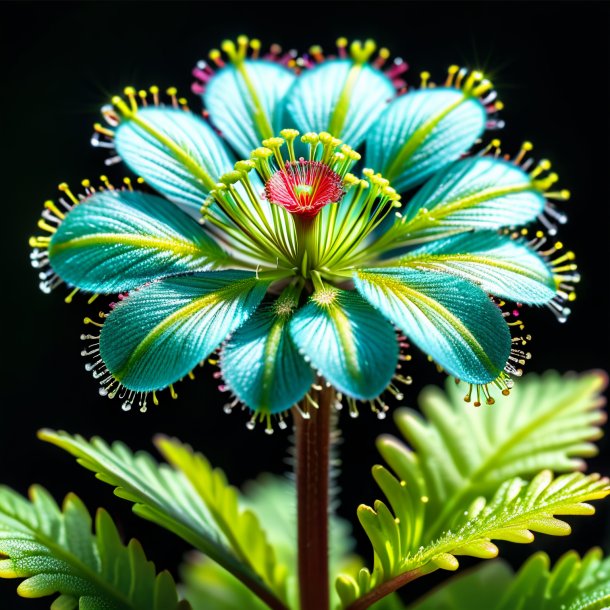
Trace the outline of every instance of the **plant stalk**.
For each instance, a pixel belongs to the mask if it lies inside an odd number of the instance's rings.
[[[333,388],[323,386],[321,390],[313,391],[311,396],[318,405],[318,409],[309,407],[310,419],[305,419],[299,414],[295,412],[295,461],[298,511],[298,566],[300,601],[300,610],[329,610],[329,562],[328,539],[330,460],[332,426],[332,411],[335,394]],[[305,401],[302,405],[303,411],[306,404]]]

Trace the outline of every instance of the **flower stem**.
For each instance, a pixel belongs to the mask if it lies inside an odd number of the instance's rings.
[[[328,535],[330,462],[332,405],[334,400],[334,392],[332,388],[323,387],[321,390],[313,392],[312,398],[319,405],[318,409],[307,408],[311,415],[310,419],[305,419],[299,415],[295,414],[295,449],[298,514],[298,565],[300,600],[300,610],[329,610]]]

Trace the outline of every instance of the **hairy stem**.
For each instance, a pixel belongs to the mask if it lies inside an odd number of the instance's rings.
[[[310,419],[306,419],[295,413],[295,445],[298,516],[298,567],[300,598],[300,610],[329,610],[328,527],[331,432],[331,414],[335,391],[331,388],[324,387],[320,390],[313,392],[312,398],[318,405],[317,409],[309,407]],[[303,402],[304,410],[308,406]]]
[[[366,594],[349,605],[345,610],[365,610],[388,595],[392,593],[401,587],[418,578],[437,569],[435,565],[432,569],[420,568],[409,571],[399,575],[381,584],[370,591]]]

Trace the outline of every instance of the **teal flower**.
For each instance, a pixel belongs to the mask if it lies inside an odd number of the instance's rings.
[[[129,88],[102,111],[109,126],[97,125],[93,143],[116,151],[109,164],[120,159],[154,191],[114,187],[105,176],[99,189],[86,180],[80,198],[65,185],[59,203],[47,202],[39,226],[48,233],[32,239],[32,257],[46,291],[63,282],[80,291],[120,295],[97,334],[84,336],[93,343],[85,352],[103,394],[122,397],[124,407],[145,406],[149,394],[173,385],[217,351],[223,388],[234,395],[227,408],[243,403],[266,421],[305,399],[312,384],[331,383],[356,413],[356,401],[367,401],[380,416],[387,410],[381,393],[402,394],[397,384],[411,381],[401,371],[406,341],[418,347],[449,374],[471,385],[466,398],[493,403],[490,388],[506,393],[528,354],[521,350],[528,337],[511,337],[510,327],[523,327],[499,307],[505,303],[547,305],[564,320],[577,278],[572,253],[562,254],[560,242],[548,246],[546,235],[516,228],[540,220],[553,235],[553,220],[565,220],[548,199],[567,199],[569,193],[551,189],[557,178],[546,161],[533,165],[527,142],[513,160],[500,154],[498,140],[469,153],[488,129],[502,126],[496,115],[501,106],[489,81],[479,73],[451,67],[445,82],[434,87],[423,72],[420,88],[405,90],[400,59],[384,70],[389,53],[383,48],[374,59],[375,44],[339,41],[337,56],[325,59],[317,46],[302,57],[273,50],[261,59],[259,42],[242,37],[209,54],[217,68],[201,61],[194,72],[209,122],[190,112],[172,88],[165,106],[156,87],[147,92]],[[409,191],[406,205],[399,194]]]

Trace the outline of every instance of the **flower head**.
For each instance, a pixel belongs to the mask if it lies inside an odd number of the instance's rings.
[[[39,225],[47,234],[32,238],[32,257],[46,292],[63,281],[81,291],[119,295],[97,334],[87,335],[89,368],[100,382],[102,395],[121,396],[126,409],[136,402],[145,408],[147,396],[174,384],[211,356],[220,368],[221,388],[234,394],[227,408],[243,403],[264,419],[304,400],[312,384],[332,383],[356,413],[356,401],[368,401],[381,417],[387,408],[380,397],[386,389],[400,396],[398,384],[411,382],[401,369],[407,342],[420,348],[450,374],[470,385],[466,398],[493,403],[492,387],[506,393],[529,354],[524,349],[529,336],[511,336],[511,330],[523,328],[516,315],[521,304],[546,304],[563,320],[578,277],[572,253],[548,241],[564,217],[549,200],[567,199],[569,193],[552,188],[557,179],[546,159],[535,166],[528,157],[532,147],[526,142],[516,156],[501,155],[497,139],[466,155],[487,129],[499,128],[497,95],[482,74],[451,66],[445,82],[432,88],[429,73],[422,73],[420,88],[406,90],[402,75],[407,65],[399,59],[383,70],[390,54],[383,48],[374,59],[375,44],[338,41],[337,55],[326,60],[317,46],[301,58],[274,48],[261,59],[261,43],[242,37],[209,54],[216,67],[201,61],[194,72],[210,124],[189,111],[172,88],[164,105],[157,86],[147,91],[128,88],[102,110],[108,126],[97,125],[93,143],[116,151],[109,161],[122,160],[159,194],[133,189],[130,178],[118,189],[104,175],[98,188],[86,180],[82,197],[63,185],[59,203],[47,202]],[[538,219],[546,226],[547,234],[518,228]],[[399,194],[410,191],[405,205]],[[516,307],[500,309],[508,301]]]

